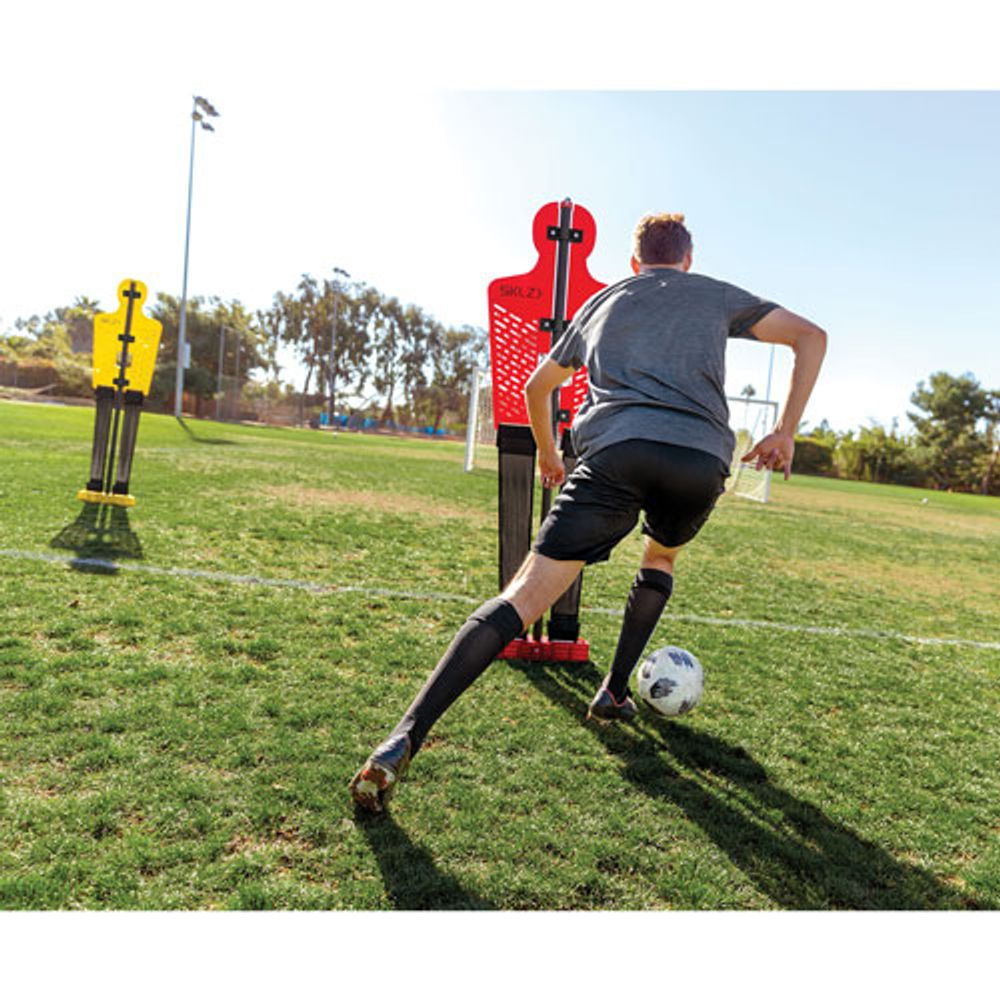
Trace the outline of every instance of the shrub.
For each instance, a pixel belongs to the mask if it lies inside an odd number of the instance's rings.
[[[794,470],[799,473],[835,477],[836,473],[834,466],[832,447],[828,444],[821,442],[809,437],[797,437],[795,441]]]

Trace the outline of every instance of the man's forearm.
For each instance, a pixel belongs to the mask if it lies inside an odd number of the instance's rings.
[[[556,447],[552,426],[551,393],[534,391],[528,389],[525,394],[526,401],[531,429],[538,450],[543,453],[555,451]]]
[[[787,398],[775,428],[775,433],[785,433],[794,435],[802,418],[807,403],[816,382],[826,349],[826,333],[817,327],[802,336],[794,347],[795,359]]]

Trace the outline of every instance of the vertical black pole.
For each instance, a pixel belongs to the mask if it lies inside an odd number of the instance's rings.
[[[501,592],[510,583],[529,551],[532,531],[532,513],[534,494],[535,445],[530,428],[518,425],[501,424],[497,433],[498,461],[498,506],[500,553],[499,582]]]
[[[565,329],[566,293],[567,289],[570,254],[569,245],[573,205],[571,199],[567,198],[560,202],[557,241],[551,334],[551,343],[555,343]],[[553,436],[558,440],[559,408],[559,388],[552,392],[550,407],[551,411]],[[543,521],[551,507],[552,491],[550,487],[544,486],[542,491],[540,516]],[[541,640],[543,629],[543,621],[541,616],[534,624],[532,634],[534,639]]]
[[[124,395],[124,413],[122,425],[120,454],[113,493],[119,495],[128,495],[129,486],[140,415],[144,397],[142,392],[135,390],[127,390]]]
[[[85,489],[92,492],[101,492],[104,487],[104,472],[106,461],[109,433],[115,390],[107,386],[98,386],[95,391],[95,417],[90,476]]]
[[[132,281],[126,294],[128,301],[125,326],[125,331],[118,336],[122,346],[119,356],[119,374],[115,380],[116,390],[114,405],[114,417],[107,469],[105,477],[105,493],[111,494],[118,432],[125,386],[128,382],[125,372],[130,363],[130,344],[136,339],[131,336],[131,330],[134,302],[137,295],[134,281]]]
[[[553,640],[575,642],[579,637],[579,606],[583,576],[582,570],[571,585],[552,606],[548,627],[548,639]],[[562,446],[563,458],[567,475],[571,474],[576,463],[576,455],[572,445],[571,434],[567,429],[563,436]]]
[[[565,329],[566,292],[568,282],[569,258],[569,234],[573,205],[569,198],[560,203],[558,240],[556,256],[551,343],[555,343]],[[559,388],[552,392],[551,405],[552,431],[558,442],[559,404]],[[542,494],[542,503],[541,516],[543,520],[551,507],[551,488],[545,487]]]

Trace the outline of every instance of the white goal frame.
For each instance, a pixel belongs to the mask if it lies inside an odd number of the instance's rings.
[[[495,465],[492,448],[495,444],[495,430],[493,423],[491,370],[475,368],[470,378],[464,471],[471,472],[476,466]],[[490,459],[484,461],[485,457],[484,446],[489,448]]]
[[[772,431],[777,422],[778,404],[773,400],[743,397],[727,397],[730,411],[729,424],[737,438],[732,459],[730,476],[726,483],[726,492],[742,497],[764,503],[769,501],[772,472],[767,469],[757,470],[753,464],[739,462],[740,457],[765,436]]]
[[[771,470],[756,470],[753,465],[739,462],[740,456],[775,427],[778,413],[778,404],[770,400],[742,397],[727,397],[730,415],[730,425],[737,439],[731,464],[731,474],[726,483],[726,492],[744,498],[766,503],[770,499]],[[470,472],[477,467],[495,467],[495,430],[492,417],[492,387],[490,370],[476,368],[470,377],[464,472]]]

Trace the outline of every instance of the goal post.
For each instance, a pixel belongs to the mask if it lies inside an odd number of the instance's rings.
[[[767,469],[757,470],[753,463],[742,463],[740,457],[750,451],[754,444],[773,430],[777,420],[778,404],[774,401],[743,397],[726,397],[730,407],[730,425],[736,439],[729,477],[726,482],[726,491],[734,495],[761,502],[768,502],[770,495],[771,471]]]
[[[464,467],[464,472],[470,472],[474,466],[476,430],[478,418],[480,370],[476,366],[472,372],[469,385],[469,401],[468,405]]]
[[[753,464],[740,463],[739,458],[751,449],[753,445],[773,429],[777,421],[778,405],[775,401],[738,397],[726,397],[730,407],[730,426],[736,438],[730,476],[726,483],[726,492],[760,502],[768,502],[770,495],[771,472],[767,470],[756,470]],[[497,468],[494,428],[491,371],[476,368],[470,381],[464,470],[469,472],[476,468]]]
[[[753,445],[773,429],[777,421],[778,405],[775,401],[735,397],[726,397],[730,407],[730,426],[736,438],[730,476],[726,482],[726,492],[760,502],[769,502],[771,475],[770,470],[756,470],[753,464],[742,463],[738,460],[751,449]],[[492,405],[492,384],[490,370],[476,369],[470,381],[470,385],[464,470],[469,472],[476,468],[496,468],[497,463]]]
[[[476,368],[470,378],[467,420],[464,471],[469,473],[475,468],[496,468],[497,464],[495,443],[496,433],[493,416],[492,381],[490,369]]]

